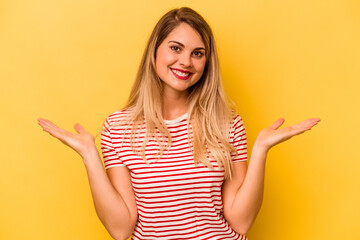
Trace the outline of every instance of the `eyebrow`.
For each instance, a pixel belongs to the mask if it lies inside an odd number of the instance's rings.
[[[171,43],[172,42],[178,44],[183,47],[185,47],[182,43],[175,41],[170,41],[167,43]],[[199,48],[195,48],[194,50],[205,50],[205,48],[201,47],[197,47]]]

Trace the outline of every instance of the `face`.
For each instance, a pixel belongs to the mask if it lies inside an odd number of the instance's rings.
[[[205,46],[199,33],[186,23],[181,23],[167,36],[159,46],[156,53],[156,70],[158,75],[163,82],[164,90],[165,93],[171,91],[179,93],[186,93],[189,88],[198,82],[202,75],[206,64]]]

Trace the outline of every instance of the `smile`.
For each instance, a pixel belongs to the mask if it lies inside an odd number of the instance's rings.
[[[175,69],[170,68],[175,77],[182,80],[186,80],[193,74],[190,72],[186,71],[182,71]]]

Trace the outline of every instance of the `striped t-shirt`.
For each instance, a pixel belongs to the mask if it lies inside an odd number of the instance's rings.
[[[118,167],[126,167],[130,170],[132,183],[135,194],[138,213],[138,220],[132,236],[132,240],[169,240],[173,239],[180,240],[203,240],[207,239],[216,240],[231,240],[235,239],[246,240],[247,236],[236,233],[227,222],[223,215],[223,206],[221,192],[224,176],[224,169],[218,166],[216,161],[210,160],[215,169],[210,169],[202,164],[195,165],[193,156],[189,146],[187,123],[187,114],[173,120],[164,120],[169,130],[172,138],[172,144],[159,160],[155,154],[158,150],[158,145],[154,140],[150,139],[146,146],[145,152],[149,165],[139,156],[131,150],[130,143],[131,128],[118,124],[128,114],[128,110],[121,110],[110,115],[106,120],[103,127],[101,142],[105,168]],[[247,137],[241,116],[237,115],[233,120],[230,135],[230,143],[238,150],[238,155],[232,154],[233,161],[247,161]]]

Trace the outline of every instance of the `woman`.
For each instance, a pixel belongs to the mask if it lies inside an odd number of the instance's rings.
[[[94,142],[94,137],[78,124],[74,126],[78,134],[73,134],[58,127],[51,122],[40,118],[39,123],[44,130],[60,140],[82,156],[87,172],[96,211],[100,219],[113,238],[118,239],[126,239],[131,235],[137,239],[247,239],[245,235],[252,225],[261,206],[263,195],[265,162],[267,153],[271,147],[292,137],[312,128],[321,119],[309,119],[293,126],[279,129],[285,119],[279,118],[274,124],[260,132],[253,147],[249,166],[247,166],[246,134],[242,119],[229,107],[222,87],[214,38],[210,28],[203,18],[190,8],[181,8],[169,11],[157,23],[147,44],[127,106],[123,109],[112,114],[107,118],[103,126],[101,146],[105,164],[105,172]]]

